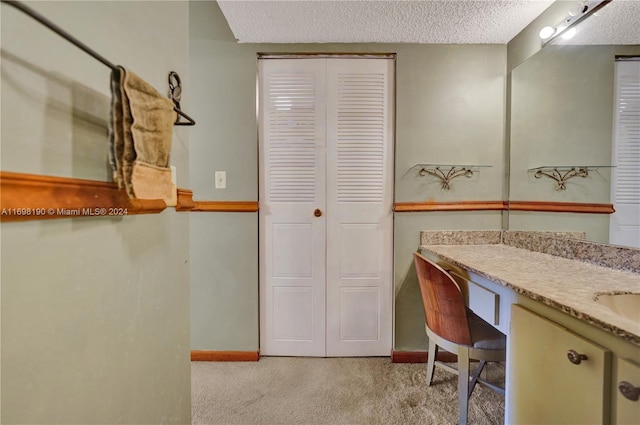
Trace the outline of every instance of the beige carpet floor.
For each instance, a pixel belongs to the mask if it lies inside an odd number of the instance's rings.
[[[358,424],[381,425],[458,424],[457,376],[437,368],[432,386],[426,387],[426,364],[392,364],[389,358],[308,358],[262,357],[259,362],[228,363],[224,362],[192,362],[192,423],[224,425],[354,425]],[[469,424],[478,425],[502,424],[504,420],[504,397],[482,386],[477,386],[470,401],[469,412]],[[487,374],[490,380],[503,378],[504,368],[493,365]]]

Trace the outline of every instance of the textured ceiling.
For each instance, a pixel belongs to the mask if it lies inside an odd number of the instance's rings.
[[[242,43],[354,43],[374,42],[387,43],[459,44],[506,44],[554,1],[551,0],[310,0],[217,0],[237,40]],[[570,41],[557,40],[553,43],[574,44],[640,44],[640,0],[613,0],[598,13],[580,24],[578,34]],[[557,0],[566,2],[568,10],[578,0]]]
[[[408,0],[401,1],[387,0],[296,0],[292,1],[254,0],[217,0],[237,40],[242,43],[317,43],[346,42],[355,43],[364,42],[442,44],[506,44],[554,1],[548,0]]]

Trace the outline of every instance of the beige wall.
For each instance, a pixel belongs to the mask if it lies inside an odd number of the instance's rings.
[[[506,46],[393,45],[387,44],[275,45],[237,43],[215,2],[192,2],[190,6],[191,80],[193,87],[191,105],[201,119],[191,134],[191,183],[196,199],[257,201],[257,147],[256,92],[257,52],[377,52],[397,54],[395,201],[501,200],[503,185]],[[258,247],[257,214],[204,214],[191,222],[192,348],[210,350],[255,350],[259,348],[258,325]],[[407,295],[417,290],[415,278],[410,276],[411,253],[419,245],[419,230],[432,229],[501,229],[500,212],[476,213],[395,213],[395,271],[397,300],[395,317],[396,337],[395,346],[406,349],[426,347],[421,312]],[[406,175],[407,170],[417,162],[492,165],[472,178],[455,180],[451,192],[442,191],[437,181]],[[214,190],[214,170],[227,170],[227,190]]]
[[[168,210],[159,214],[113,218],[99,217],[1,224],[1,423],[38,423],[127,424],[190,423],[189,250],[189,215]],[[24,15],[3,3],[1,7],[2,54],[1,136],[2,170],[103,180],[107,180],[106,154],[109,95],[109,69]],[[32,7],[109,59],[137,73],[161,92],[166,92],[168,71],[176,70],[188,88],[188,3],[182,2],[76,2],[29,2]],[[177,165],[179,186],[188,188],[188,129],[176,129],[170,163]]]

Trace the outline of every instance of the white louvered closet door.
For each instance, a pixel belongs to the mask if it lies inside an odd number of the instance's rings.
[[[389,59],[351,60],[329,60],[327,68],[327,180],[328,184],[327,203],[327,355],[332,356],[389,356],[392,346],[392,292],[393,236],[392,196],[393,190],[392,163],[393,150],[392,103],[393,61]]]
[[[259,60],[260,92],[260,149],[260,207],[259,214],[260,236],[260,352],[267,355],[325,356],[325,216],[315,217],[315,210],[325,211],[326,176],[325,147],[325,109],[324,93],[326,89],[324,63],[322,59],[301,61],[281,60]]]
[[[640,57],[635,60],[617,61],[615,65],[616,79],[613,148],[613,159],[615,167],[612,172],[612,202],[616,211],[610,218],[610,243],[640,248]]]
[[[392,179],[393,61],[389,59],[318,58],[314,59],[263,59],[259,60],[260,104],[260,285],[261,354],[303,356],[389,356],[392,344],[392,272],[393,266]],[[315,216],[316,209],[323,214],[319,217]]]

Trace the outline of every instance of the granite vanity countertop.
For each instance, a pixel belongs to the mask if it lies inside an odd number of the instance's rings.
[[[640,323],[616,314],[607,307],[594,301],[598,295],[608,293],[640,293],[640,274],[595,265],[583,262],[500,244],[495,245],[421,245],[421,250],[438,255],[444,260],[492,281],[512,289],[517,292],[623,338],[628,341],[640,346]]]

